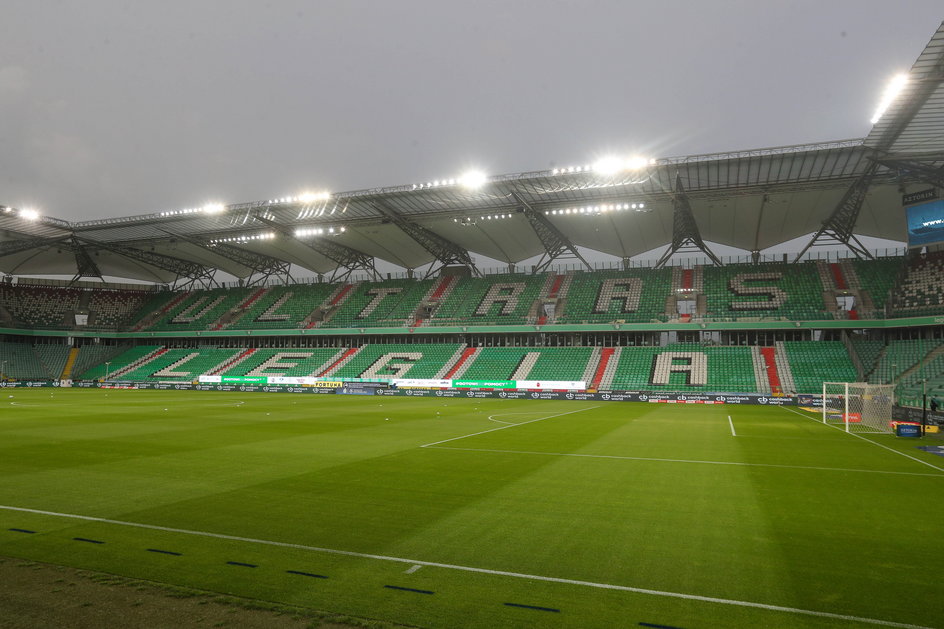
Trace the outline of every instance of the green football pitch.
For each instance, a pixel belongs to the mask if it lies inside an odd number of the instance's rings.
[[[0,554],[421,627],[679,627],[944,627],[944,572],[939,551],[944,524],[944,460],[915,448],[922,442],[885,435],[860,437],[817,422],[811,413],[775,407],[368,397],[248,393],[6,389],[0,402]]]

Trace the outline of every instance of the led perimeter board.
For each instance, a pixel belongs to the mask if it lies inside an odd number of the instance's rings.
[[[908,248],[914,248],[937,244],[944,242],[944,200],[933,198],[937,196],[932,190],[912,195],[906,195],[904,199],[908,234]]]

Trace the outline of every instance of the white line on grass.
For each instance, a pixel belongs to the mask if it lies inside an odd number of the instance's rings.
[[[942,472],[944,472],[944,468],[939,467],[915,457],[889,447],[856,433],[847,433],[841,428],[826,423],[825,425],[860,439],[889,451],[907,458]],[[823,423],[822,421],[789,408],[782,407],[789,411],[818,423]]]
[[[423,566],[419,564],[415,564],[403,572],[407,574],[412,574],[416,572],[423,567]]]
[[[753,602],[611,584],[490,569],[349,551],[215,533],[116,520],[19,507],[0,505],[0,510],[6,510],[138,528],[285,548],[360,558],[380,560],[468,572],[580,586],[727,605],[826,618],[905,629],[934,629],[929,627],[870,618]]]
[[[551,415],[523,422],[511,424],[495,428],[477,432],[419,446],[425,448],[445,443],[470,437],[523,425],[571,414],[594,409],[599,407],[599,405]]]
[[[733,422],[733,421],[730,415],[728,415],[728,419],[732,436],[736,437],[737,436]]]
[[[943,474],[845,468],[788,465],[780,464],[755,463],[720,461],[658,458],[611,455],[603,455],[579,453],[569,453],[473,448],[465,448],[450,446],[428,446],[432,449],[441,449],[476,452],[541,455],[550,456],[592,458],[673,463],[681,463],[776,468],[805,470],[851,472],[860,473],[915,476],[944,478]]]

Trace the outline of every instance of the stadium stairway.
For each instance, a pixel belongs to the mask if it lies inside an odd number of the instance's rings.
[[[189,297],[193,293],[190,291],[185,291],[180,293],[163,306],[160,310],[144,317],[132,328],[132,331],[140,331],[146,329],[160,320],[171,310]]]
[[[760,351],[764,361],[765,370],[764,373],[772,394],[779,396],[783,394],[783,392],[776,362],[776,347],[763,347]]]
[[[474,348],[466,347],[454,365],[443,375],[443,379],[461,379],[465,372],[475,359],[481,348]]]
[[[614,348],[604,348],[600,350],[599,361],[594,371],[594,374],[589,387],[590,388],[595,390],[599,388],[604,378],[608,364],[613,359],[615,351]]]
[[[361,348],[349,348],[329,366],[317,375],[320,377],[325,377],[329,376],[343,367],[354,358],[355,355],[359,352]]]
[[[232,309],[221,316],[215,323],[210,326],[209,330],[219,330],[227,328],[239,321],[248,311],[253,304],[273,290],[268,287],[262,288],[255,291]]]
[[[236,356],[228,359],[219,364],[208,371],[206,375],[219,375],[226,371],[235,367],[253,355],[257,351],[256,348],[250,348],[243,351]]]
[[[107,376],[112,380],[117,379],[128,373],[132,372],[157,359],[161,356],[169,351],[166,347],[160,346],[127,364],[111,371]]]
[[[79,351],[78,347],[71,347],[66,362],[59,377],[60,380],[67,380],[71,378],[73,368],[78,357]]]

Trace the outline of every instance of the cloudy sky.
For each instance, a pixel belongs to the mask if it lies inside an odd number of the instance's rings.
[[[319,189],[338,192],[451,177],[473,166],[493,175],[592,161],[608,153],[638,153],[663,157],[862,137],[888,77],[908,69],[944,17],[939,0],[681,1],[641,3],[624,0],[402,0],[236,1],[4,0],[0,34],[0,204],[38,207],[44,214],[75,220],[138,214],[216,202],[237,203]]]

